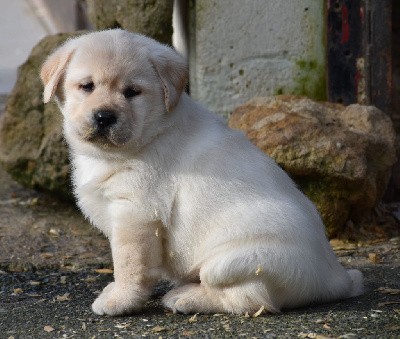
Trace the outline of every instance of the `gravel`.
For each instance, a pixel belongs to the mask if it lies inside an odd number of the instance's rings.
[[[113,337],[154,338],[200,337],[205,338],[272,338],[281,337],[323,338],[327,337],[344,338],[400,338],[400,299],[399,266],[389,264],[371,264],[362,268],[366,278],[367,291],[363,296],[334,303],[309,307],[288,311],[278,315],[261,314],[257,318],[233,315],[178,315],[165,311],[160,304],[160,297],[169,287],[165,284],[159,285],[154,295],[139,314],[115,318],[95,315],[89,307],[96,296],[108,282],[112,281],[112,274],[97,273],[105,270],[96,272],[95,268],[87,268],[77,270],[66,268],[48,270],[44,269],[21,272],[0,272],[0,338],[37,338],[41,337],[72,338],[109,338]]]

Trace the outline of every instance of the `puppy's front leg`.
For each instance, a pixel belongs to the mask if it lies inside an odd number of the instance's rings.
[[[161,241],[156,231],[157,227],[159,226],[157,222],[151,222],[132,225],[132,220],[128,228],[126,225],[115,225],[112,230],[110,240],[114,266],[114,281],[107,286],[95,301],[92,306],[94,312],[101,315],[106,314],[114,316],[119,315],[128,314],[139,310],[148,297],[155,283],[160,276],[160,268],[162,263],[161,250]]]

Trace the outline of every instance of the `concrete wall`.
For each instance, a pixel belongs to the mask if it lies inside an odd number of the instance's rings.
[[[255,96],[261,96],[290,93],[307,95],[315,99],[326,99],[325,62],[326,64],[324,39],[325,33],[324,1],[304,0],[192,0],[189,7],[190,53],[190,87],[192,96],[213,110],[223,115],[228,115],[233,108]]]

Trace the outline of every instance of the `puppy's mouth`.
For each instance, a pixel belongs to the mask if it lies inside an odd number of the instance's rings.
[[[116,114],[111,111],[96,111],[93,116],[93,120],[91,126],[84,131],[81,136],[86,141],[93,143],[99,144],[106,147],[113,146],[121,146],[127,142],[128,136],[120,131],[121,127],[121,123],[118,119]]]
[[[111,128],[107,130],[101,129],[95,127],[91,127],[82,134],[82,138],[87,142],[99,144],[105,146],[112,146],[116,147],[124,145],[126,142],[126,138],[121,137],[115,130]]]
[[[90,142],[98,142],[110,141],[112,144],[112,140],[110,137],[110,131],[108,130],[100,129],[96,127],[90,127],[90,128],[86,130],[82,136],[83,139]]]

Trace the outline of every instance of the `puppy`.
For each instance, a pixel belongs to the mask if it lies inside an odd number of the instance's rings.
[[[184,94],[188,73],[186,61],[172,49],[144,36],[120,30],[109,30],[87,34],[68,41],[47,58],[41,70],[45,103],[55,96],[63,116],[65,137],[70,147],[74,189],[79,206],[87,218],[109,238],[113,257],[115,281],[107,286],[91,306],[96,314],[119,315],[139,311],[151,293],[153,285],[161,278],[167,277],[176,283],[175,287],[163,297],[163,305],[177,313],[237,313],[253,312],[264,306],[267,311],[273,312],[317,302],[326,302],[359,295],[363,291],[362,274],[356,270],[346,270],[338,262],[327,240],[320,217],[315,207],[296,187],[289,177],[267,156],[249,142],[240,132],[229,129],[219,118]]]

